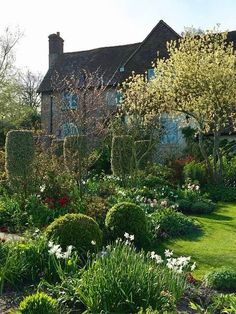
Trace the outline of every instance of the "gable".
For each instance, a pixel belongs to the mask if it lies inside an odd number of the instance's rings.
[[[167,46],[167,42],[169,42],[172,40],[177,40],[181,38],[181,36],[177,34],[174,30],[163,21],[161,20],[154,28],[139,46],[133,54],[129,58],[126,62],[124,66],[127,73],[133,71],[136,73],[144,73],[148,69],[152,67],[152,62],[157,59],[157,52],[160,59],[161,58],[168,58]]]

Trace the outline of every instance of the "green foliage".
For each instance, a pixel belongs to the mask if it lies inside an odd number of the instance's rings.
[[[16,178],[20,178],[25,181],[30,175],[32,171],[32,165],[34,157],[35,151],[35,144],[32,132],[24,130],[20,130],[16,131],[12,131],[8,132],[6,140],[6,169],[9,180],[13,180]]]
[[[123,179],[132,173],[134,165],[133,154],[134,149],[133,147],[134,145],[132,137],[127,135],[122,135],[124,136],[114,136],[112,140],[111,161],[111,165],[112,171],[114,175],[119,176]]]
[[[109,313],[136,313],[141,309],[146,310],[151,307],[153,310],[170,311],[172,314],[176,303],[182,295],[185,289],[185,281],[184,276],[170,270],[166,267],[158,264],[145,255],[143,251],[137,252],[132,245],[125,245],[119,241],[117,243],[109,247],[106,251],[102,252],[102,256],[98,256],[96,260],[92,261],[90,267],[82,273],[80,284],[78,291],[79,297],[86,307],[88,312],[95,313],[100,313],[104,310]]]
[[[141,170],[141,169],[145,169],[149,160],[150,162],[151,160],[153,150],[153,146],[150,140],[140,140],[134,142],[135,155],[136,167]]]
[[[31,240],[27,243],[15,242],[7,242],[0,245],[0,293],[7,288],[21,288],[23,284],[31,284],[37,282],[44,271],[45,273],[48,268],[47,265],[48,261],[48,257],[47,246],[46,242],[44,238],[38,238],[35,240]]]
[[[216,207],[216,205],[212,202],[210,200],[206,200],[206,201],[201,200],[199,201],[198,201],[193,204],[192,205],[189,212],[191,213],[198,214],[208,214],[212,212]]]
[[[18,309],[19,313],[24,314],[58,314],[58,305],[57,301],[50,296],[42,292],[41,292],[36,293],[36,294],[25,297],[21,302]]]
[[[58,218],[54,221],[47,227],[46,232],[47,237],[52,239],[56,241],[65,250],[70,244],[77,250],[80,255],[86,255],[87,251],[92,251],[92,252],[96,249],[101,247],[102,241],[102,233],[97,223],[92,218],[82,214],[67,214]],[[93,246],[93,241],[95,242]]]
[[[144,212],[141,207],[133,203],[122,202],[115,205],[108,211],[105,222],[109,234],[112,239],[122,238],[127,231],[130,234],[134,235],[135,239],[135,243],[139,245],[146,245],[148,238],[148,229],[146,217]]]
[[[202,186],[205,182],[206,184],[207,177],[207,173],[205,165],[202,163],[200,163],[195,161],[191,161],[191,162],[186,164],[183,169],[184,176],[185,180],[191,179],[189,180],[194,181],[198,181]]]
[[[96,220],[101,228],[104,229],[105,225],[105,219],[109,208],[107,202],[102,197],[94,196],[92,197],[90,197],[85,200],[86,203],[85,208],[85,214],[92,218]]]
[[[218,290],[230,292],[236,292],[236,273],[233,269],[221,268],[223,269],[216,270],[211,272],[206,275],[205,282],[207,286],[213,289]]]
[[[228,187],[224,185],[208,185],[204,188],[207,193],[208,193],[210,198],[215,202],[219,201],[228,202],[235,202],[236,200],[236,187]]]
[[[160,312],[156,310],[152,310],[152,308],[149,308],[145,310],[141,309],[137,314],[159,314]]]
[[[165,208],[155,212],[150,216],[154,232],[156,237],[179,237],[185,235],[187,235],[195,231],[199,228],[199,224],[191,218],[186,216],[182,213],[178,212],[171,208]]]
[[[200,199],[193,202],[186,198],[187,199],[179,199],[178,202],[178,208],[181,212],[191,214],[208,214],[212,212],[213,212],[216,207],[216,204],[211,201],[207,199]]]
[[[53,139],[52,141],[51,148],[52,154],[58,157],[59,157],[63,156],[63,152],[64,140]]]

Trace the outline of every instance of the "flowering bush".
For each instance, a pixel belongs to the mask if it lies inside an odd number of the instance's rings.
[[[149,216],[151,220],[152,228],[154,237],[157,238],[162,237],[160,238],[173,237],[178,237],[184,235],[189,234],[194,231],[195,231],[199,228],[199,224],[194,220],[192,218],[188,217],[181,213],[174,210],[175,209],[169,208],[164,208],[161,210],[159,210],[155,212]]]
[[[79,297],[86,307],[87,311],[94,313],[99,313],[105,309],[110,313],[136,313],[141,309],[146,310],[151,307],[153,310],[157,310],[174,312],[175,305],[183,293],[186,287],[186,283],[185,276],[181,273],[167,267],[164,264],[157,262],[156,258],[152,258],[152,253],[145,254],[143,251],[137,252],[132,244],[133,236],[126,233],[126,239],[123,243],[120,239],[113,245],[108,247],[92,261],[90,267],[83,272],[81,278],[78,291]]]

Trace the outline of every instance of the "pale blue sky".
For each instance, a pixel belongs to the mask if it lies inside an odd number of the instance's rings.
[[[6,26],[19,27],[24,33],[24,38],[21,39],[17,49],[16,62],[19,67],[27,67],[34,71],[46,72],[48,65],[48,34],[60,31],[61,35],[65,41],[64,46],[66,51],[76,51],[105,46],[116,45],[142,41],[161,18],[175,30],[180,33],[187,26],[199,27],[204,29],[208,28],[212,28],[219,22],[223,30],[236,30],[236,0],[154,0],[43,0],[39,1],[33,0],[1,0],[0,23],[0,30]]]

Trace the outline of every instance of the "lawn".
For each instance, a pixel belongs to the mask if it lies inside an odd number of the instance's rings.
[[[196,261],[198,266],[195,272],[195,276],[200,279],[209,271],[224,266],[236,269],[236,204],[221,204],[215,212],[211,214],[202,216],[192,216],[199,221],[202,226],[202,232],[183,239],[175,240],[170,240],[164,243],[165,248],[173,250],[176,255],[191,256],[193,261]]]

